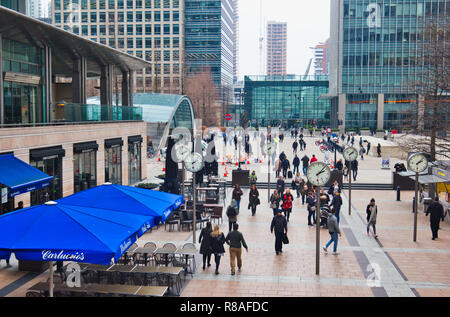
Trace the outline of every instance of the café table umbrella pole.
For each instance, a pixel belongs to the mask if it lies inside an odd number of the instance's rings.
[[[193,176],[193,242],[195,246],[196,240],[196,174],[194,171]]]
[[[54,287],[53,279],[54,275],[54,268],[53,261],[50,261],[49,264],[50,264],[49,269],[49,297],[53,297]]]

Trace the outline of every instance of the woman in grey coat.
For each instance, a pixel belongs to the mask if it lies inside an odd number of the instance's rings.
[[[370,226],[374,227],[373,228],[374,238],[377,238],[376,229],[376,223],[378,210],[377,209],[377,205],[375,204],[375,200],[376,199],[372,198],[370,203],[367,207],[366,211],[367,215],[367,236],[370,236]]]

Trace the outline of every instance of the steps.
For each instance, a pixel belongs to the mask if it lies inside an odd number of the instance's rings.
[[[391,184],[383,184],[365,183],[367,184],[361,183],[352,183],[352,190],[393,190],[393,185]],[[257,183],[257,188],[260,189],[268,189],[267,182],[260,182],[262,183]],[[271,182],[271,189],[275,189],[276,188],[276,184],[275,182]],[[343,189],[347,190],[348,188],[348,183],[344,183],[343,185]],[[232,185],[231,181],[227,181],[227,188],[230,188]],[[285,186],[287,187],[285,188],[291,188],[291,182],[287,182]],[[249,188],[249,185],[244,185],[246,186],[240,186],[244,188]]]

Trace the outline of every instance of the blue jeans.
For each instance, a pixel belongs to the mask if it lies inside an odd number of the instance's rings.
[[[335,215],[337,219],[338,225],[340,222],[340,208],[338,209],[336,209],[336,211]]]
[[[240,201],[242,200],[236,200],[236,206],[239,212],[240,208]]]
[[[338,233],[336,232],[332,234],[330,233],[331,238],[327,244],[326,243],[326,248],[327,248],[332,244],[330,243],[334,242],[333,251],[336,252],[337,252],[338,242]]]
[[[307,174],[307,170],[308,168],[307,167],[303,167],[303,174],[306,175]]]

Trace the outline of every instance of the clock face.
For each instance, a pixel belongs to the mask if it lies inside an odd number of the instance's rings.
[[[270,155],[274,153],[275,149],[275,148],[274,144],[270,143],[266,143],[268,144],[265,144],[263,148],[263,152],[267,155]]]
[[[176,155],[176,156],[179,162],[180,162],[184,161],[188,154],[189,156],[190,152],[189,148],[185,145],[179,145],[175,147]]]
[[[343,155],[344,157],[347,161],[351,162],[356,160],[358,156],[358,151],[353,147],[348,147],[344,150]]]
[[[420,153],[419,153],[411,155],[408,159],[408,169],[413,172],[420,173],[424,171],[425,171],[428,166],[428,161],[424,154]]]
[[[310,183],[316,186],[322,186],[326,184],[329,180],[331,175],[331,171],[328,165],[322,162],[314,162],[313,164],[309,165],[307,172],[307,177]]]
[[[200,171],[203,167],[203,158],[201,154],[194,152],[196,153],[191,153],[186,156],[184,163],[187,170],[194,173]]]

